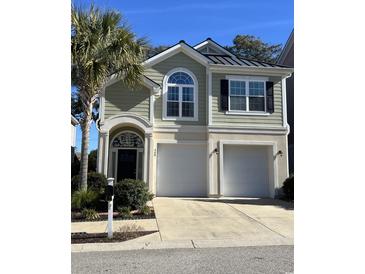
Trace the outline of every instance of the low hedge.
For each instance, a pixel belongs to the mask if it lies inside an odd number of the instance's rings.
[[[145,182],[141,180],[126,179],[116,183],[114,187],[114,208],[123,207],[128,207],[132,210],[138,209],[144,207],[149,200],[152,200],[153,196],[148,190],[148,188]]]
[[[283,186],[282,188],[286,199],[293,200],[294,200],[294,175],[292,175],[286,179],[283,184]]]

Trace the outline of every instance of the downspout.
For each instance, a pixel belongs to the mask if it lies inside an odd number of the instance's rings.
[[[287,104],[286,95],[287,97],[286,90],[286,79],[290,78],[292,75],[292,73],[290,73],[290,74],[282,78],[282,99],[283,107],[282,105],[283,115],[283,126],[287,129],[286,132],[285,136],[286,140],[285,144],[286,154],[286,162],[287,166],[286,171],[286,177],[289,177],[289,159],[288,140],[288,136],[290,132],[290,127],[287,121]]]

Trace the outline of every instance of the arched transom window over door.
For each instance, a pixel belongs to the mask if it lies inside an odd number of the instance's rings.
[[[197,120],[197,87],[198,87],[196,78],[193,73],[184,69],[176,69],[171,72],[167,74],[165,79],[164,106],[165,109],[164,114],[164,119],[169,120]]]

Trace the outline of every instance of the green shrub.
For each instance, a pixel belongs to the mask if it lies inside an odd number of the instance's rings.
[[[286,198],[290,200],[294,200],[294,175],[290,175],[290,177],[289,177],[284,181],[283,186],[282,188]]]
[[[104,174],[99,173],[95,172],[89,172],[88,175],[88,188],[92,189],[101,193],[104,193],[105,188],[107,185],[107,179]]]
[[[140,214],[145,215],[149,215],[151,212],[151,210],[149,206],[145,205],[141,207],[138,209],[138,210]]]
[[[96,172],[97,166],[97,150],[94,150],[90,151],[90,152],[88,156],[88,172],[94,171],[95,172]]]
[[[95,172],[89,172],[88,175],[87,181],[88,189],[91,189],[100,193],[104,193],[105,188],[107,184],[107,180],[104,174],[99,173]],[[71,178],[71,188],[72,192],[73,192],[80,189],[79,188],[81,183],[81,175],[77,175]]]
[[[81,214],[83,218],[88,221],[92,221],[100,219],[100,215],[93,209],[86,209],[86,208],[82,210]]]
[[[96,192],[92,190],[83,191],[85,190],[78,190],[73,193],[71,202],[72,208],[76,209],[95,208],[99,200],[99,193]]]
[[[130,207],[118,207],[118,211],[121,217],[126,218],[132,217],[132,214],[130,210]]]
[[[80,189],[81,176],[80,175],[76,175],[72,177],[71,180],[71,193],[72,193]]]
[[[80,168],[80,162],[76,155],[74,155],[74,158],[72,163],[71,164],[71,178],[79,174]]]
[[[147,201],[151,200],[154,196],[148,190],[147,185],[141,180],[126,179],[116,183],[114,189],[114,204],[116,208],[121,207],[130,207],[132,210],[140,208],[145,205],[146,205]]]

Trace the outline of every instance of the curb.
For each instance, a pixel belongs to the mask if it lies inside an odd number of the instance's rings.
[[[161,241],[153,239],[153,237],[157,237],[158,232],[128,241],[115,243],[98,243],[76,244],[71,244],[71,252],[91,252],[114,251],[139,250],[169,249],[182,248],[195,249],[208,248],[231,247],[261,246],[293,245],[294,245],[293,239],[268,240],[252,241],[240,239],[198,240]],[[148,239],[152,238],[152,240]]]

